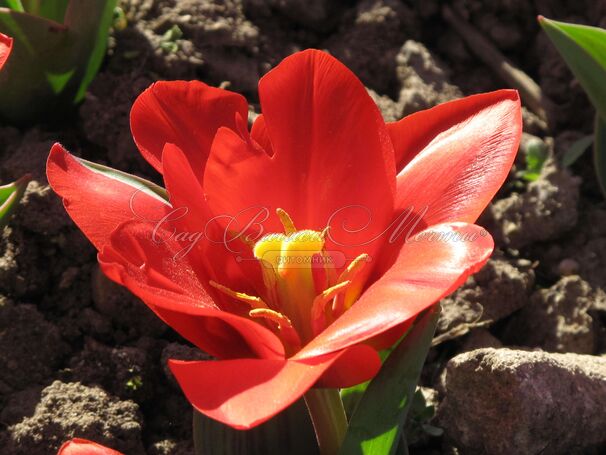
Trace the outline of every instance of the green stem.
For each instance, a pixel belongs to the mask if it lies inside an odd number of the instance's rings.
[[[340,397],[338,389],[310,389],[304,396],[305,400],[313,425],[320,450],[321,455],[337,455],[347,430],[347,420],[342,401]]]

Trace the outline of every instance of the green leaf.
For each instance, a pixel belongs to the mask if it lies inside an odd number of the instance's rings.
[[[539,22],[569,67],[588,95],[595,108],[603,118],[606,118],[606,68],[606,30],[600,28],[554,21],[539,16]]]
[[[109,31],[112,24],[117,0],[72,0],[67,9],[64,23],[73,37],[75,58],[78,64],[78,78],[79,84],[73,102],[80,102],[84,97],[87,89],[94,78],[102,63],[107,47]]]
[[[316,455],[318,451],[313,428],[303,400],[299,400],[288,408],[268,421],[250,430],[245,431],[237,430],[207,417],[194,410],[193,423],[193,436],[196,455],[258,455],[277,454],[300,455]]]
[[[594,139],[593,135],[587,135],[575,141],[570,147],[563,155],[561,163],[564,167],[568,167],[575,163],[585,152],[589,147],[593,143]]]
[[[64,17],[69,1],[70,0],[21,0],[25,11],[26,12],[33,15],[49,19],[60,23],[63,22]]]
[[[14,38],[12,54],[0,73],[0,117],[17,124],[27,124],[44,117],[56,118],[61,112],[71,109],[74,104],[82,100],[89,85],[99,68],[105,54],[109,30],[113,16],[113,10],[117,0],[70,0],[46,0],[38,2],[31,0],[24,5],[49,17],[64,17],[64,23],[23,12],[0,8],[0,32]]]
[[[543,141],[538,138],[530,138],[524,148],[526,165],[526,169],[522,174],[523,178],[529,181],[534,181],[539,177],[545,162],[549,156],[548,147]]]
[[[4,0],[0,1],[0,6],[2,7],[6,7],[13,10],[21,12],[25,11],[23,6],[21,0]]]
[[[30,175],[26,175],[11,184],[0,186],[0,228],[6,225],[10,216],[14,211],[26,190],[27,185],[31,179]]]
[[[594,165],[599,184],[603,194],[606,198],[606,121],[598,115],[596,115],[595,127],[594,132],[595,136],[594,145]]]
[[[416,386],[435,331],[439,313],[439,306],[435,305],[417,320],[409,332],[388,357],[376,377],[370,382],[351,419],[347,433],[340,451],[341,455],[392,455],[396,452],[401,436],[402,428],[412,401]]]
[[[340,394],[347,417],[350,419],[370,382],[369,381],[347,388],[341,389]],[[379,351],[379,356],[382,363],[386,360],[392,351],[407,334],[407,331],[394,345],[386,349]]]

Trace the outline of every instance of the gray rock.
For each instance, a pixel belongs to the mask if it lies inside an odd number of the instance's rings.
[[[130,455],[144,454],[141,438],[141,419],[138,406],[131,401],[121,401],[107,394],[101,388],[84,386],[78,383],[64,383],[56,381],[42,391],[41,398],[33,415],[8,428],[6,453],[13,455],[46,455],[56,452],[62,443],[74,437],[79,437],[92,440]]]
[[[498,244],[505,245],[511,248],[518,249],[539,241],[554,240],[576,225],[578,217],[578,208],[580,179],[571,175],[567,170],[558,169],[551,160],[545,164],[539,179],[529,183],[526,192],[522,194],[514,193],[508,197],[497,201],[489,207],[485,217],[486,223]]]
[[[540,454],[560,455],[605,453],[606,445],[606,413],[606,358],[573,354],[554,354],[489,348],[458,355],[447,364],[446,395],[438,411],[438,425],[444,428],[447,441],[459,449],[461,454],[485,454],[498,455],[523,454],[527,455]]]
[[[463,96],[460,90],[448,82],[448,73],[443,64],[436,59],[423,44],[412,40],[407,40],[396,55],[396,72],[400,87],[399,100],[404,116],[419,110],[427,109],[441,103],[459,98]]]
[[[534,274],[528,261],[509,262],[503,259],[494,258],[489,260],[480,271],[469,278],[466,283],[453,294],[441,301],[442,309],[437,329],[438,334],[453,331],[468,324],[497,321],[513,313],[528,303],[531,290],[534,283]]]
[[[479,328],[472,331],[464,340],[459,350],[460,353],[471,351],[478,349],[485,348],[499,348],[503,347],[502,342],[493,335],[486,329]]]
[[[503,336],[507,343],[541,348],[547,351],[558,352],[571,352],[583,354],[594,354],[596,344],[596,334],[594,328],[594,322],[588,311],[592,308],[593,302],[599,299],[599,294],[578,276],[568,276],[563,278],[550,288],[536,291],[532,296],[531,303],[514,316],[509,323]]]
[[[13,304],[0,296],[0,389],[15,390],[23,389],[29,385],[38,383],[50,376],[67,350],[67,347],[62,340],[59,331],[56,326],[46,320],[38,311],[35,306],[26,304]]]

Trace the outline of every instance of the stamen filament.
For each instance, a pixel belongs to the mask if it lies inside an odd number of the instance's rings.
[[[264,318],[277,324],[278,328],[285,340],[294,348],[299,349],[301,346],[300,338],[297,332],[294,328],[289,318],[283,314],[267,308],[257,308],[249,311],[249,316],[253,318]]]
[[[355,278],[359,276],[360,272],[365,266],[369,259],[369,255],[364,253],[355,258],[341,274],[337,281],[339,282],[347,280],[348,281],[355,282]],[[335,317],[339,316],[347,309],[346,300],[346,294],[341,294],[334,300],[332,310]]]
[[[264,309],[268,308],[267,304],[259,297],[253,296],[240,292],[235,291],[225,286],[210,280],[209,283],[210,285],[223,293],[235,299],[246,303],[254,309]]]
[[[333,286],[325,290],[314,299],[311,309],[311,323],[314,336],[321,332],[326,327],[325,307],[327,303],[344,290],[351,284],[351,281],[344,281]]]

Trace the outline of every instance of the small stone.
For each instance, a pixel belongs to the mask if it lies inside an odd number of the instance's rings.
[[[497,455],[550,453],[550,455],[597,454],[606,447],[606,413],[606,358],[573,354],[554,354],[489,348],[474,351],[456,356],[448,362],[446,380],[446,396],[438,410],[437,425],[444,429],[446,440],[465,454],[486,454]]]
[[[510,344],[538,347],[551,352],[571,352],[587,354],[593,354],[597,343],[593,319],[588,313],[596,299],[595,293],[589,284],[577,276],[568,276],[563,278],[550,288],[536,291],[533,295],[530,304],[514,315],[507,325],[503,338]]]
[[[538,241],[546,241],[556,239],[571,229],[577,224],[580,180],[572,175],[565,169],[558,169],[552,160],[547,160],[538,179],[529,183],[526,192],[522,194],[514,193],[508,197],[498,200],[487,209],[481,223],[486,226],[494,237],[497,243],[515,249],[519,249]]]
[[[577,261],[569,258],[564,258],[558,265],[558,271],[561,276],[567,276],[577,274],[579,269],[579,265]]]
[[[423,109],[427,109],[441,103],[462,97],[461,91],[456,87],[448,82],[448,71],[442,63],[437,60],[423,44],[412,40],[407,40],[401,48],[396,58],[396,72],[400,87],[399,102],[402,106],[402,113],[406,115]]]
[[[453,331],[468,324],[483,322],[491,323],[510,315],[528,303],[531,290],[534,283],[534,271],[529,267],[518,267],[503,259],[493,258],[477,273],[468,279],[466,283],[454,293],[441,301],[442,311],[437,328],[437,334]],[[467,332],[461,331],[461,336]]]

